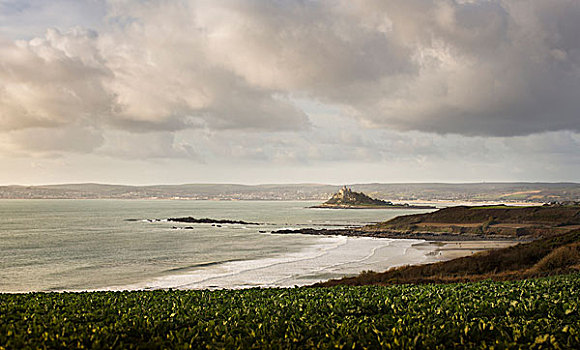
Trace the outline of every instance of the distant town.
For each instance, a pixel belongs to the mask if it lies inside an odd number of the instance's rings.
[[[313,184],[278,184],[256,185],[220,184],[197,184],[138,186],[95,184],[65,184],[61,185],[31,186],[0,186],[0,199],[156,199],[211,200],[327,200],[343,186],[341,185]],[[580,200],[580,184],[576,183],[480,183],[458,184],[428,183],[412,183],[408,184],[348,184],[352,190],[363,192],[375,198],[396,202],[407,201],[461,201],[484,202],[489,201],[535,203],[563,202]]]

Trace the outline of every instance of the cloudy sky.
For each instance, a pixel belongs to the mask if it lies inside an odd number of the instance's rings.
[[[576,0],[432,0],[345,0],[327,1],[305,0],[0,0],[0,184],[39,184],[73,182],[97,182],[135,184],[217,182],[251,183],[314,182],[326,183],[387,182],[580,181],[580,1]]]

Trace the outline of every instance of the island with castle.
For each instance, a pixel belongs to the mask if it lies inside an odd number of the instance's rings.
[[[310,207],[312,208],[335,209],[437,209],[433,206],[423,205],[410,205],[406,203],[400,204],[396,204],[389,201],[371,198],[371,197],[361,192],[356,192],[345,186],[344,186],[328,200],[322,204]]]

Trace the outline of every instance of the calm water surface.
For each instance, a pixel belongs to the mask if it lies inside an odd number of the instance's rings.
[[[94,200],[0,200],[0,292],[24,292],[29,291],[98,289],[116,286],[147,286],[147,281],[171,280],[175,276],[205,272],[204,277],[227,273],[228,277],[247,266],[259,266],[253,275],[240,275],[238,279],[219,282],[213,287],[233,287],[261,285],[262,273],[283,273],[294,277],[298,272],[311,271],[303,264],[297,266],[297,260],[306,261],[311,258],[299,258],[302,253],[319,258],[324,253],[334,276],[353,271],[364,266],[356,266],[355,261],[377,264],[380,258],[372,247],[372,255],[364,250],[369,244],[359,240],[354,246],[351,239],[333,237],[325,238],[302,235],[271,235],[271,230],[287,227],[316,227],[356,225],[387,220],[395,216],[426,211],[410,210],[340,210],[306,209],[315,202],[250,201]],[[181,224],[163,221],[148,222],[148,220],[192,215],[197,218],[227,219],[266,223],[260,226],[238,225]],[[337,249],[333,255],[329,253],[340,247],[346,251],[346,242],[350,242],[349,250],[360,249],[360,255],[349,257]],[[186,284],[187,288],[196,288],[196,280],[190,278]],[[383,239],[384,255],[393,254]],[[260,270],[262,262],[270,264],[268,270]],[[193,231],[174,227],[194,226]],[[171,286],[157,283],[157,287]],[[199,287],[212,286],[200,283]],[[341,262],[340,256],[347,260]]]

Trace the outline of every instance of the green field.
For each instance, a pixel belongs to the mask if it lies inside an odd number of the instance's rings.
[[[4,294],[0,295],[0,348],[14,349],[29,348],[301,348],[412,348],[463,347],[580,348],[580,274],[514,282],[484,282],[468,284],[418,285],[320,288],[264,289],[209,291],[164,291]]]

